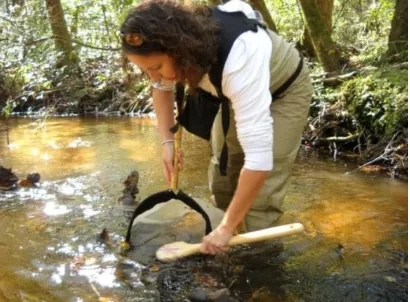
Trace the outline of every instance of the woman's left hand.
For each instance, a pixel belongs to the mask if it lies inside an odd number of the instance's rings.
[[[200,249],[202,253],[215,255],[229,250],[229,246],[228,244],[233,235],[234,230],[232,230],[220,224],[216,229],[203,238]]]

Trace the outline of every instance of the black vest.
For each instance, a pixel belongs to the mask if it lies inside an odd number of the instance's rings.
[[[219,33],[220,37],[220,43],[216,62],[212,65],[208,74],[211,82],[217,91],[219,97],[215,97],[209,93],[199,89],[195,95],[188,95],[186,104],[181,114],[177,117],[177,121],[188,131],[204,139],[209,140],[214,119],[221,106],[222,124],[225,138],[229,128],[230,113],[228,99],[222,94],[222,75],[226,60],[235,41],[240,35],[248,31],[257,32],[258,27],[265,29],[265,27],[258,19],[250,19],[242,12],[224,12],[215,7],[213,10],[213,18],[219,22],[221,29]],[[297,69],[293,75],[278,89],[272,95],[272,100],[274,100],[288,88],[298,76],[301,70],[303,65],[301,60]],[[221,175],[226,176],[226,172],[228,159],[228,151],[226,141],[225,141],[219,161],[219,169]]]
[[[236,39],[242,34],[248,31],[257,32],[259,26],[264,27],[258,20],[249,18],[242,12],[226,12],[222,11],[217,8],[214,8],[213,13],[213,17],[219,21],[221,25],[220,39],[221,43],[219,48],[217,62],[210,68],[209,77],[211,82],[216,89],[221,100],[221,107],[222,123],[224,135],[226,137],[229,128],[230,114],[228,99],[222,94],[222,79],[223,69],[231,49]],[[228,148],[225,140],[219,161],[219,168],[221,176],[226,176],[226,172],[228,160]]]
[[[217,60],[213,65],[208,73],[211,83],[217,89],[218,97],[215,97],[209,93],[199,89],[195,95],[188,95],[186,104],[181,114],[177,117],[177,121],[188,131],[204,139],[209,140],[214,119],[221,106],[222,123],[225,138],[229,128],[229,108],[228,99],[222,94],[222,76],[223,70],[226,60],[235,41],[241,34],[250,30],[256,32],[259,26],[264,26],[256,20],[247,18],[242,12],[231,12],[233,13],[224,12],[215,7],[213,10],[213,18],[219,22],[221,29],[219,33],[220,37],[220,43],[217,56]],[[226,142],[225,141],[219,162],[219,168],[221,175],[225,176],[226,172],[228,155]],[[175,127],[170,130],[176,131]]]
[[[250,19],[242,12],[226,12],[222,11],[217,8],[214,8],[213,13],[213,18],[219,22],[221,27],[220,36],[220,44],[216,62],[210,69],[209,75],[211,83],[216,87],[219,97],[223,97],[221,84],[223,69],[228,56],[235,41],[240,35],[248,31],[257,32],[258,26],[265,27],[257,19]]]

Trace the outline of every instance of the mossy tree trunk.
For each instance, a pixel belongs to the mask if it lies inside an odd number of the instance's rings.
[[[396,0],[396,3],[394,15],[391,26],[388,42],[388,47],[387,56],[394,56],[398,54],[403,54],[407,53],[408,47],[408,0]]]
[[[331,37],[331,34],[327,28],[326,23],[323,17],[315,0],[299,0],[303,13],[305,24],[307,26],[314,48],[316,54],[323,68],[327,72],[336,72],[340,71],[339,55],[334,43]]]
[[[277,32],[277,29],[275,24],[271,16],[264,0],[250,0],[249,2],[253,8],[257,10],[261,13],[266,24],[271,30]]]
[[[63,55],[59,59],[56,65],[60,67],[68,65],[72,63],[76,63],[78,58],[73,51],[71,36],[68,30],[66,23],[63,9],[60,0],[46,0],[46,4],[48,12],[48,16],[51,27],[52,32],[54,39],[55,49]]]
[[[334,2],[334,0],[316,0],[317,5],[322,16],[324,20],[326,27],[330,34],[332,34],[332,26]],[[313,44],[307,26],[305,26],[302,40],[302,44],[304,48],[312,57],[316,56]]]

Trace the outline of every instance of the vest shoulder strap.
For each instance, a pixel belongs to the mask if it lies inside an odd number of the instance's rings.
[[[222,126],[225,138],[226,138],[229,128],[230,113],[228,99],[222,94],[222,75],[224,66],[235,40],[243,33],[249,31],[257,32],[259,26],[265,28],[265,26],[255,19],[249,19],[244,13],[239,11],[235,12],[226,12],[222,11],[216,7],[213,8],[213,16],[220,24],[221,29],[219,34],[220,42],[217,57],[217,61],[211,68],[209,74],[210,81],[216,89],[219,97],[222,101],[221,106],[222,122]],[[222,176],[226,176],[228,157],[228,152],[226,140],[225,141],[221,153],[219,167],[220,173]]]
[[[210,81],[216,89],[220,98],[222,98],[222,75],[224,66],[235,40],[243,33],[249,31],[257,32],[258,25],[264,27],[259,20],[248,18],[242,11],[232,12],[225,12],[215,7],[213,9],[213,17],[220,23],[221,29],[219,34],[220,36],[220,44],[217,56],[217,61],[211,68],[209,73]]]

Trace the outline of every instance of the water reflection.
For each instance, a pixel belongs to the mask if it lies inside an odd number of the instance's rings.
[[[41,173],[41,186],[37,188],[0,193],[0,255],[0,281],[0,295],[7,291],[14,301],[21,301],[23,295],[36,297],[43,301],[95,301],[102,297],[126,300],[132,297],[146,301],[156,298],[156,271],[119,254],[118,243],[124,235],[127,223],[123,210],[117,202],[123,188],[122,182],[133,169],[140,172],[140,192],[143,197],[166,188],[162,175],[159,140],[154,119],[117,118],[73,118],[50,119],[42,131],[34,131],[32,121],[28,119],[11,120],[10,145],[7,149],[5,133],[0,132],[0,165],[10,167],[22,179],[30,172]],[[198,281],[215,280],[221,275],[232,281],[232,293],[239,295],[262,295],[269,301],[333,301],[337,297],[344,301],[356,301],[361,294],[365,301],[372,301],[381,290],[386,292],[380,296],[398,300],[406,293],[407,269],[407,184],[388,179],[355,174],[345,175],[355,167],[309,157],[305,158],[302,153],[298,160],[284,208],[285,214],[281,219],[282,224],[300,221],[306,226],[306,235],[287,238],[284,251],[279,256],[253,249],[233,257],[226,272],[215,266],[216,261],[207,262],[209,271],[201,271],[204,267],[202,261],[198,265]],[[183,146],[187,164],[181,176],[180,186],[201,199],[209,199],[206,175],[209,153],[208,144],[184,133]],[[171,289],[173,282],[181,282],[195,265],[184,267],[180,271],[163,276]],[[110,244],[98,243],[97,238],[103,227],[110,231]],[[175,287],[182,293],[182,283]]]
[[[46,215],[50,216],[54,216],[66,214],[67,213],[71,211],[64,205],[56,205],[56,203],[54,202],[47,202],[43,210]]]

